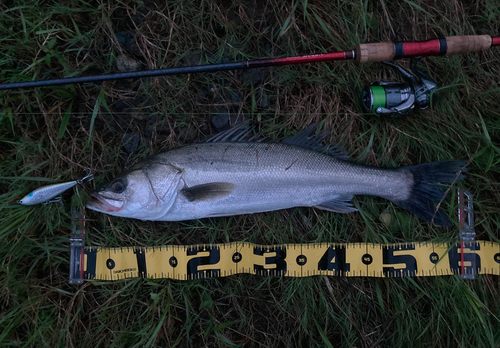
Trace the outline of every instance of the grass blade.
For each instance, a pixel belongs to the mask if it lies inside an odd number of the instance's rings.
[[[73,102],[71,102],[64,116],[59,129],[58,135],[59,139],[63,138],[65,132],[67,128],[68,123],[70,118],[71,113],[73,104]]]
[[[91,121],[89,129],[89,134],[88,143],[90,143],[94,126],[95,120],[99,112],[100,106],[103,102],[105,100],[105,96],[103,90],[102,92],[102,88],[96,100],[96,102],[94,106],[91,118]]]

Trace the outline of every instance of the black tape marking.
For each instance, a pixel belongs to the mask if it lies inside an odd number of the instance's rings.
[[[86,268],[84,272],[84,277],[82,278],[89,279],[95,279],[96,275],[96,262],[98,250],[97,248],[86,248],[84,252],[85,252],[87,262],[86,264]]]
[[[177,267],[178,263],[178,261],[176,257],[175,256],[171,256],[173,257],[170,257],[169,261],[169,265],[174,268]]]
[[[437,263],[439,260],[439,256],[436,252],[432,252],[429,257],[430,261],[434,264],[438,264]]]
[[[345,246],[340,246],[334,247],[332,244],[325,252],[322,257],[318,263],[318,270],[322,270],[335,271],[336,276],[350,271],[350,264],[346,262],[346,250]]]
[[[500,253],[498,253],[494,255],[494,260],[495,262],[500,264]]]
[[[110,270],[114,269],[116,265],[114,261],[115,260],[109,259],[106,262],[106,267]]]
[[[369,265],[373,262],[373,257],[369,254],[364,254],[362,257],[362,263],[368,266]]]
[[[208,277],[221,277],[221,272],[220,268],[217,268],[205,270],[199,270],[198,267],[202,265],[214,265],[220,262],[220,248],[216,246],[207,247],[201,246],[196,247],[191,247],[186,250],[187,256],[196,255],[201,252],[209,252],[209,256],[202,256],[191,258],[188,262],[186,266],[187,272],[187,279],[196,279]]]
[[[273,247],[269,248],[263,247],[254,247],[254,255],[259,255],[264,256],[265,253],[270,253],[275,252],[277,256],[271,256],[273,257],[266,256],[265,259],[264,265],[259,265],[254,264],[254,271],[257,275],[268,276],[281,276],[285,275],[287,271],[286,252],[286,247]],[[273,263],[277,266],[273,269],[265,269],[264,266],[265,265],[272,265]]]
[[[480,246],[479,242],[464,242],[464,249],[466,248],[472,250],[472,252],[464,252],[464,262],[471,262],[474,264],[475,260],[475,269],[468,266],[464,266],[464,274],[475,274],[480,272],[481,266],[481,257],[473,251],[480,250]],[[462,250],[460,243],[456,243],[451,249],[448,254],[449,261],[449,265],[452,270],[454,274],[461,274],[461,264],[460,266],[461,259],[461,255],[460,251]]]
[[[394,252],[399,251],[411,250],[415,250],[415,245],[400,245],[396,246],[385,246],[382,248],[383,254],[383,265],[384,263],[383,271],[384,275],[388,277],[393,277],[414,276],[418,270],[417,266],[417,262],[414,256],[410,255],[394,255]],[[395,265],[398,264],[405,264],[405,268],[403,269],[392,267],[389,265]]]
[[[235,263],[239,263],[242,259],[242,254],[238,252],[235,252],[232,256],[232,261]]]
[[[296,263],[300,266],[304,266],[307,262],[307,257],[304,255],[298,255],[296,259]]]
[[[347,59],[355,59],[356,57],[356,52],[355,50],[351,50],[349,51],[345,51],[344,57]]]
[[[146,258],[145,250],[139,248],[133,249],[136,256],[136,257],[138,268],[138,276],[141,277],[147,277]]]
[[[393,42],[395,49],[395,54],[394,58],[395,60],[400,59],[404,57],[404,46],[402,42]]]
[[[444,38],[440,38],[439,41],[440,48],[439,49],[439,56],[442,56],[446,54],[447,50],[447,40]]]

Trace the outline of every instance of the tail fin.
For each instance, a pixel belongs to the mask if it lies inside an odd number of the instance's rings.
[[[427,221],[433,221],[435,225],[446,227],[450,226],[450,222],[448,216],[441,210],[436,210],[435,206],[433,202],[440,202],[444,196],[443,187],[435,183],[446,183],[450,184],[459,182],[465,177],[462,173],[467,172],[466,161],[444,161],[442,162],[426,163],[414,166],[409,166],[399,169],[413,174],[414,183],[409,198],[403,201],[392,201],[397,205],[405,209]]]

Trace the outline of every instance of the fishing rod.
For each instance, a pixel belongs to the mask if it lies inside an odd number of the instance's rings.
[[[62,85],[79,83],[100,82],[104,81],[185,74],[234,70],[275,66],[294,65],[319,62],[350,60],[355,60],[359,63],[389,61],[405,58],[447,55],[487,50],[494,46],[500,46],[500,37],[492,37],[488,35],[477,35],[475,36],[453,36],[425,41],[407,42],[389,42],[358,44],[355,49],[339,52],[291,57],[264,59],[227,63],[191,66],[120,73],[35,81],[0,84],[0,90]]]

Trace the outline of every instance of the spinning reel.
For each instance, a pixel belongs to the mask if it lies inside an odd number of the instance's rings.
[[[416,106],[420,109],[425,109],[429,107],[430,103],[431,95],[437,87],[437,83],[420,69],[417,66],[418,59],[413,59],[411,65],[411,73],[396,64],[388,62],[382,62],[395,69],[405,77],[406,82],[390,82],[376,81],[363,88],[361,101],[364,112],[380,116],[384,115],[392,117],[398,117],[408,114]]]

